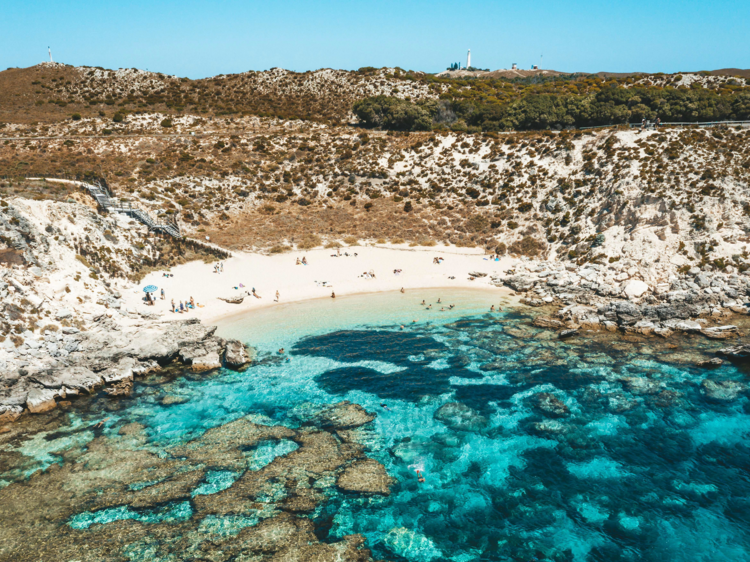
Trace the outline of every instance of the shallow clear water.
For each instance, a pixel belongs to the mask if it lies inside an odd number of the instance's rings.
[[[156,384],[138,384],[132,397],[107,413],[104,434],[127,443],[122,424],[138,422],[148,438],[127,446],[159,453],[200,437],[205,431],[247,416],[256,424],[301,427],[317,405],[349,400],[378,415],[371,425],[356,430],[368,456],[381,462],[395,481],[387,498],[328,492],[327,498],[311,514],[318,538],[329,542],[354,533],[364,534],[375,558],[416,562],[494,560],[750,561],[750,408],[745,394],[726,402],[708,401],[698,386],[709,374],[692,366],[696,352],[721,345],[696,339],[683,340],[674,348],[649,338],[630,342],[596,337],[559,342],[551,332],[531,328],[527,314],[504,305],[501,312],[487,314],[490,304],[500,304],[499,296],[479,291],[416,291],[405,294],[368,295],[281,306],[225,321],[219,334],[245,340],[258,350],[259,363],[242,373],[225,371],[213,376],[187,376]],[[294,442],[282,439],[246,448],[242,467],[210,467],[191,487],[191,499],[144,509],[125,505],[79,512],[65,524],[79,532],[125,520],[147,523],[179,523],[197,518],[190,504],[197,499],[204,502],[233,487],[244,471],[257,471],[298,448]],[[24,459],[0,473],[9,488],[36,469],[65,463],[60,454],[95,438],[87,423],[101,414],[75,410],[68,415],[64,431],[4,446]],[[208,515],[196,522],[195,536],[229,537],[278,512],[273,489],[258,513]],[[727,365],[709,375],[718,380],[745,380],[745,373]],[[130,489],[147,490],[161,481],[146,474]],[[130,545],[131,560],[157,547]],[[441,313],[437,297],[457,308]],[[420,484],[414,471],[422,470],[427,481]],[[420,305],[422,299],[434,304],[431,311]],[[180,398],[164,405],[164,395]]]

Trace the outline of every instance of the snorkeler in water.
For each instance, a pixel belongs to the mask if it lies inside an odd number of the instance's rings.
[[[392,411],[385,403],[381,403],[381,407],[390,412],[391,411]]]
[[[418,470],[417,468],[416,473],[418,477],[418,482],[420,483],[424,483],[425,481],[425,479],[423,475],[419,469]]]

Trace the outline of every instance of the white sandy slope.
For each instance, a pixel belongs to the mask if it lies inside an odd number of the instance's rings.
[[[274,305],[276,290],[280,292],[280,302],[286,303],[318,298],[330,298],[333,290],[338,297],[352,294],[425,288],[459,287],[484,288],[497,292],[498,296],[508,296],[509,289],[493,287],[489,277],[511,268],[519,261],[508,257],[492,262],[482,251],[451,247],[411,248],[403,246],[381,247],[356,247],[342,248],[340,257],[332,257],[336,250],[324,249],[267,256],[241,252],[224,262],[223,273],[214,273],[213,263],[191,262],[171,269],[172,277],[167,278],[160,272],[147,275],[138,287],[123,291],[123,298],[129,310],[162,314],[168,317],[196,317],[209,324],[223,317]],[[143,288],[151,284],[165,289],[166,300],[157,299],[156,306],[147,306],[143,301]],[[202,306],[181,315],[171,315],[170,300],[188,302],[191,296]],[[230,304],[218,299],[240,295],[255,288],[260,298],[246,295],[242,304]],[[469,272],[487,273],[487,277],[470,280]],[[307,259],[308,265],[295,265],[297,257]],[[376,274],[374,279],[365,278],[361,274],[372,271]],[[445,258],[440,265],[433,264],[433,259],[438,256]],[[402,273],[395,275],[393,269],[401,269]]]

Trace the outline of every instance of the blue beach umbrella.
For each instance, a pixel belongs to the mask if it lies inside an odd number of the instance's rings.
[[[158,289],[159,288],[153,285],[149,285],[144,288],[143,291],[147,293],[151,293],[157,291]]]

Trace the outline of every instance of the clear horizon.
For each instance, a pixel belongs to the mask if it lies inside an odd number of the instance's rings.
[[[43,0],[32,4],[11,0],[3,8],[5,32],[0,38],[0,69],[31,66],[47,60],[47,46],[51,46],[54,61],[79,66],[99,66],[107,68],[135,68],[194,78],[279,67],[299,71],[333,68],[351,70],[366,66],[393,67],[435,73],[455,62],[466,63],[467,49],[472,48],[472,66],[493,70],[510,67],[515,62],[523,70],[541,62],[541,67],[566,72],[678,72],[750,67],[750,43],[740,40],[750,19],[750,3],[727,0],[712,3],[636,0],[626,6],[604,5],[588,0],[562,4],[546,0],[533,6],[504,2],[449,3],[443,0],[369,3],[332,1],[321,3],[294,1],[272,4],[230,0],[219,5],[196,2],[159,1],[151,3],[139,0],[113,5],[78,0],[58,2]]]

